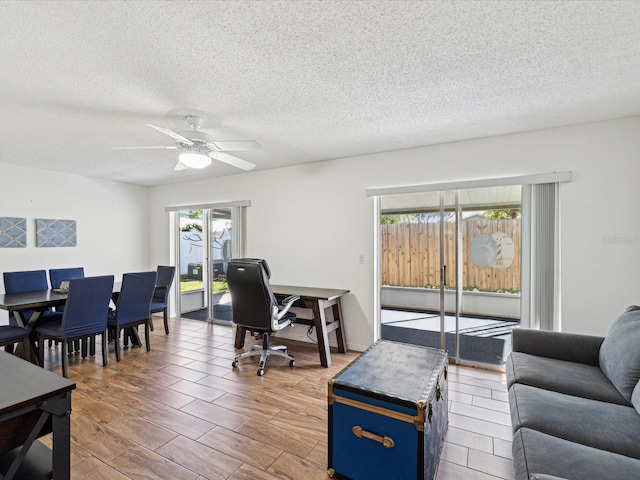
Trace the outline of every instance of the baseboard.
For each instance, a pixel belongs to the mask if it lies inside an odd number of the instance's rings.
[[[276,338],[289,339],[307,343],[311,343],[316,344],[316,336],[315,327],[311,336],[315,340],[311,340],[307,335],[308,326],[304,325],[294,325],[293,327],[284,329],[278,333]],[[371,346],[369,345],[359,345],[361,344],[347,342],[347,348],[351,351],[362,352]],[[335,338],[335,333],[331,332],[329,335],[329,343],[331,347],[337,348],[337,342]]]

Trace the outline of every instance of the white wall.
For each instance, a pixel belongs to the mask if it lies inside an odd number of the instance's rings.
[[[83,266],[87,275],[114,274],[119,282],[123,272],[149,269],[149,228],[148,207],[149,189],[144,187],[4,164],[0,164],[0,216],[21,217],[27,219],[27,248],[0,248],[0,272]],[[77,247],[51,248],[35,248],[35,218],[77,220]],[[7,313],[0,310],[0,325],[7,322]],[[0,275],[0,292],[4,292],[4,284]]]
[[[563,331],[604,335],[610,324],[627,305],[640,302],[640,225],[636,216],[640,200],[640,116],[628,119],[494,137],[378,154],[151,188],[151,265],[166,262],[170,251],[169,218],[164,206],[249,199],[253,205],[247,209],[247,255],[269,259],[274,283],[343,288],[352,292],[343,304],[349,348],[360,350],[374,342],[374,200],[364,197],[365,188],[533,174],[569,170],[573,172],[573,182],[561,186],[562,309]],[[365,254],[365,264],[359,264],[359,254]]]
[[[28,247],[24,249],[0,249],[0,271],[9,271],[82,265],[92,275],[147,269],[171,261],[169,216],[163,209],[167,205],[250,199],[253,205],[247,209],[247,255],[268,258],[275,283],[346,288],[352,291],[344,303],[349,348],[362,349],[374,341],[373,200],[364,197],[364,188],[509,176],[568,170],[573,171],[573,182],[561,185],[562,305],[563,331],[604,334],[615,317],[629,304],[640,303],[640,225],[636,215],[640,202],[640,117],[627,119],[474,140],[392,152],[151,188],[0,164],[0,216],[26,217],[28,228]],[[78,222],[78,246],[69,248],[35,248],[35,218],[73,219]],[[4,324],[7,312],[0,312],[0,322]],[[365,264],[358,263],[360,253],[365,254]],[[303,338],[302,330],[293,333]]]

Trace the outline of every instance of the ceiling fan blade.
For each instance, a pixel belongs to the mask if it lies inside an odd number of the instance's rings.
[[[219,141],[209,142],[208,145],[209,146],[217,151],[238,151],[257,150],[261,149],[261,145],[253,140],[239,140],[237,141]]]
[[[174,168],[175,171],[178,171],[188,169],[189,167],[180,161],[178,161]]]
[[[159,131],[164,134],[169,136],[175,139],[176,140],[183,142],[189,145],[193,145],[192,141],[177,133],[173,131],[163,127],[156,126],[151,124],[146,124],[149,126]]]
[[[121,150],[130,149],[178,149],[178,147],[176,146],[139,146],[135,147],[111,147],[111,149],[118,150],[123,149]]]
[[[234,156],[221,152],[213,152],[208,154],[213,158],[227,164],[246,171],[252,170],[257,166],[252,163]]]

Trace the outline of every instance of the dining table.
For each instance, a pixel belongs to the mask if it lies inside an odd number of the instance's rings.
[[[13,312],[18,325],[31,331],[36,325],[44,313],[53,307],[62,306],[66,303],[67,297],[67,293],[57,289],[51,289],[47,290],[42,290],[18,293],[8,293],[0,294],[0,309],[11,311]]]
[[[17,293],[6,293],[0,294],[0,309],[13,312],[18,326],[25,328],[30,332],[37,326],[40,319],[45,312],[54,307],[65,305],[68,295],[68,291],[64,291],[60,289],[49,289],[36,291]],[[128,329],[128,337],[135,346],[143,345],[135,328]],[[30,354],[31,361],[34,363],[38,362],[37,346],[32,340],[31,345],[32,350]],[[120,293],[121,282],[115,282],[113,288],[113,293],[116,297]]]

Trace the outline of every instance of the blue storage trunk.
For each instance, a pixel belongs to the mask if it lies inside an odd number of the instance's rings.
[[[410,480],[434,480],[448,423],[447,354],[443,350],[380,340],[329,381],[328,402],[328,430],[329,434],[328,473],[330,477],[355,480],[395,479]]]

